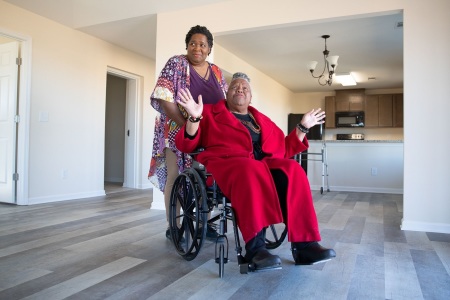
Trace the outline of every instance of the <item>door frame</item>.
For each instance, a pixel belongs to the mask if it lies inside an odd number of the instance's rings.
[[[125,142],[124,175],[123,187],[138,188],[138,180],[140,172],[138,161],[141,139],[137,138],[141,135],[139,123],[141,125],[141,106],[138,100],[141,86],[141,77],[135,74],[131,73],[109,66],[107,68],[107,73],[116,76],[123,78],[127,80],[126,89],[126,102],[125,133],[129,130],[130,134],[126,136]]]
[[[30,107],[30,95],[32,47],[32,37],[17,33],[4,28],[0,27],[0,35],[2,35],[20,42],[19,50],[19,54],[22,59],[22,63],[19,70],[18,89],[18,110],[19,120],[17,132],[16,156],[17,166],[17,173],[19,174],[19,178],[16,184],[15,204],[20,205],[29,205],[29,171],[28,167],[29,163],[29,141]]]

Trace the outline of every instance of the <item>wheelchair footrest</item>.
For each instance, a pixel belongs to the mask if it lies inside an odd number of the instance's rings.
[[[282,269],[282,267],[281,265],[273,267],[259,268],[254,265],[255,264],[250,263],[249,265],[248,263],[248,270],[251,272],[269,271],[274,270],[278,270]]]
[[[259,268],[257,267],[252,263],[247,262],[242,256],[238,256],[238,261],[241,275],[242,274],[246,274],[249,272],[266,271],[283,269],[281,265],[264,268]]]

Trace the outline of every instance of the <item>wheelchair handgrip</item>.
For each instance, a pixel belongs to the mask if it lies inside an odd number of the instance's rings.
[[[202,148],[199,148],[197,149],[193,152],[191,153],[187,153],[191,156],[194,156],[204,151],[206,149]]]

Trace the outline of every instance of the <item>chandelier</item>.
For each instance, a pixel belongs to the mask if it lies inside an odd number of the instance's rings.
[[[334,75],[337,65],[337,63],[339,56],[328,56],[329,52],[327,49],[326,40],[331,36],[329,35],[324,35],[320,36],[325,40],[325,50],[323,51],[324,61],[324,68],[320,76],[314,76],[314,71],[318,63],[317,61],[312,61],[307,64],[308,68],[311,73],[312,77],[318,79],[318,83],[323,86],[327,85],[331,86],[333,78],[333,73]],[[325,74],[325,71],[327,71],[327,74]]]

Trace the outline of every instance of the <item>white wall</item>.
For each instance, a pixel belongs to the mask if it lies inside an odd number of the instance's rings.
[[[211,31],[217,34],[234,31],[245,31],[260,27],[273,27],[302,22],[315,22],[325,19],[353,18],[352,16],[374,15],[403,10],[404,20],[404,169],[404,208],[403,229],[450,232],[450,196],[447,190],[448,180],[447,171],[450,166],[450,158],[446,152],[450,147],[450,139],[444,138],[448,135],[447,114],[450,109],[448,98],[450,89],[446,83],[446,68],[437,68],[426,59],[420,58],[439,58],[439,66],[450,66],[450,57],[445,53],[450,46],[450,36],[447,31],[450,26],[450,2],[445,0],[436,0],[431,3],[426,1],[410,0],[353,1],[349,0],[336,1],[326,0],[317,3],[304,0],[286,0],[282,1],[260,0],[251,0],[245,1],[231,0],[203,7],[158,15],[158,46],[156,62],[157,69],[161,68],[167,58],[166,53],[180,52],[185,48],[173,46],[165,37],[171,36],[171,40],[183,40],[186,30],[193,26],[191,15],[202,15],[201,23],[208,26]],[[432,143],[433,155],[439,160],[425,163],[419,160],[424,151],[429,151]],[[273,102],[267,110],[277,107],[277,102]],[[177,20],[177,26],[173,27],[173,20]],[[429,116],[433,121],[426,121]],[[418,127],[418,123],[425,124]],[[219,57],[214,58],[219,61]]]
[[[140,113],[138,117],[140,137],[140,147],[138,151],[139,187],[148,187],[147,175],[152,143],[154,112],[147,104],[154,81],[154,61],[128,51],[88,35],[64,26],[4,2],[0,0],[0,28],[32,38],[32,70],[30,75],[31,83],[29,102],[30,116],[29,125],[29,152],[28,203],[36,203],[80,198],[104,194],[103,178],[104,174],[104,157],[106,79],[108,66],[138,75],[142,80],[138,103]],[[48,113],[48,122],[39,122],[40,112]],[[66,170],[67,179],[62,179],[62,170]]]

